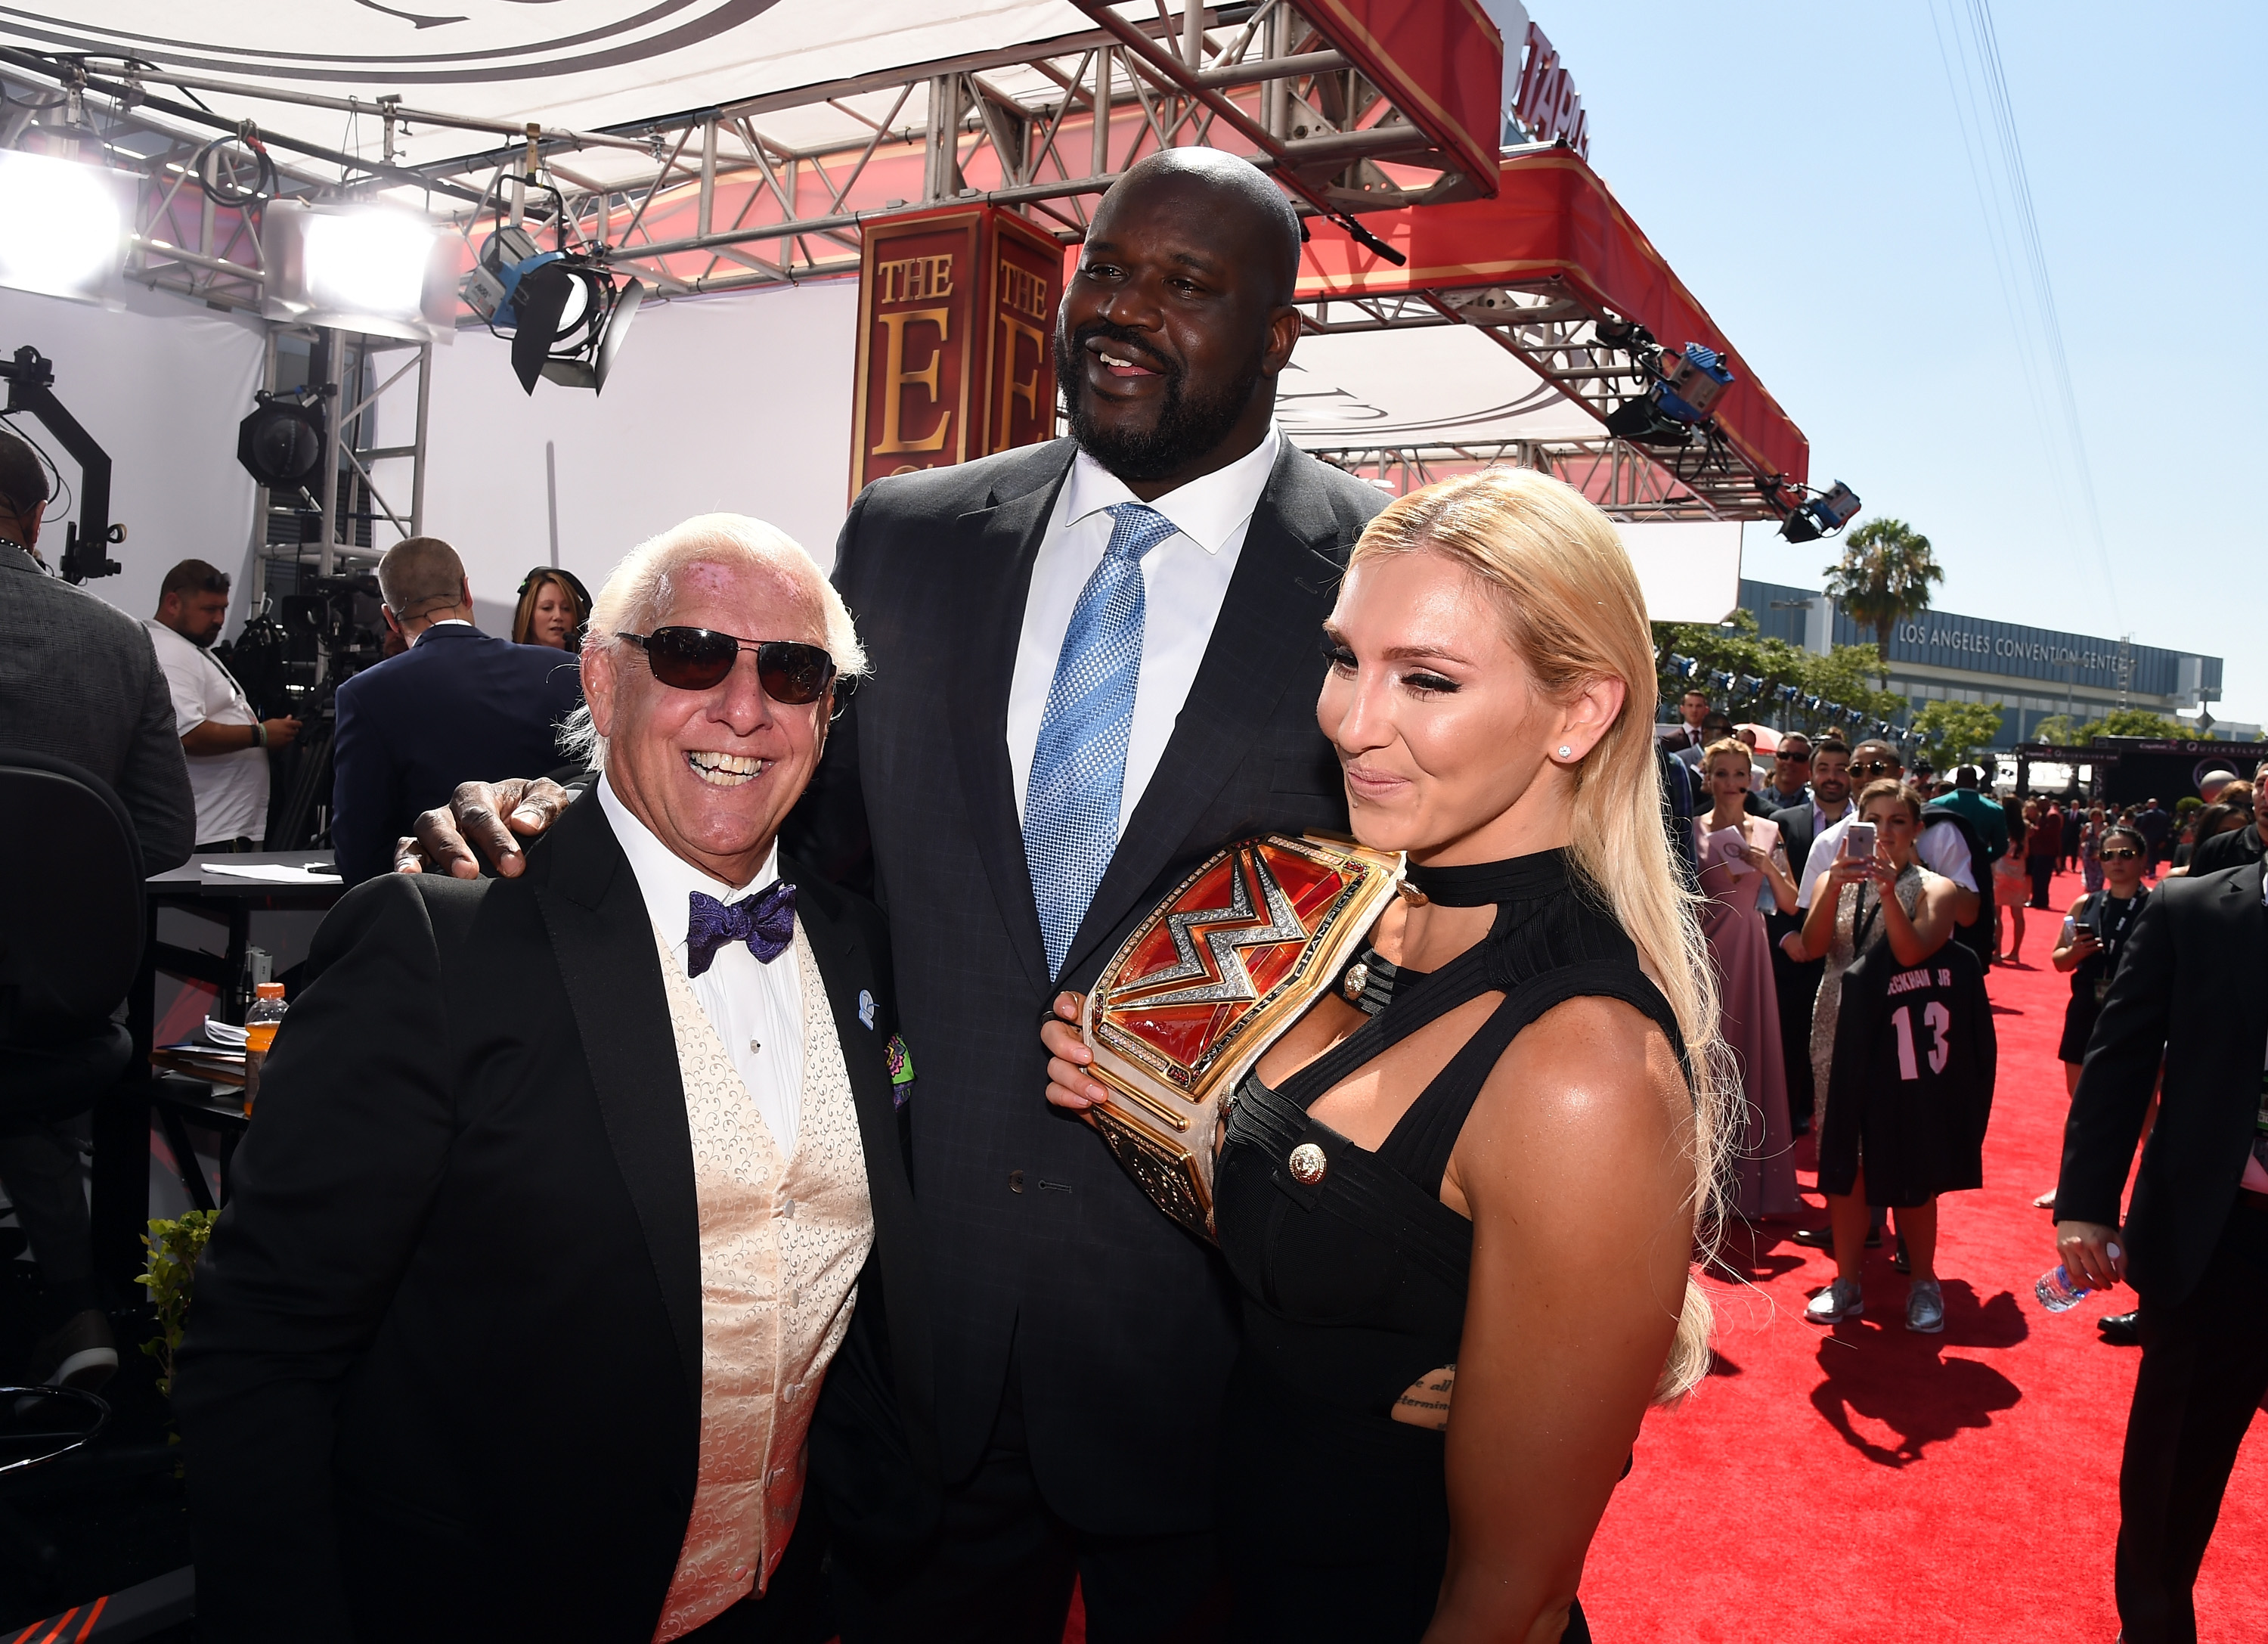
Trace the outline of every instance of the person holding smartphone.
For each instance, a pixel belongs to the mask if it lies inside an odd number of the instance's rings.
[[[1804,949],[1800,958],[1823,957],[1827,963],[1814,1012],[1812,1048],[1820,1134],[1826,1136],[1831,1060],[1836,1043],[1845,973],[1859,955],[1877,942],[1887,941],[1901,965],[1918,965],[1942,947],[1953,928],[1956,888],[1951,881],[1921,866],[1914,847],[1922,825],[1922,800],[1913,789],[1890,778],[1872,783],[1859,795],[1858,817],[1844,829],[1841,853],[1815,883],[1805,927],[1793,940]],[[1863,1311],[1858,1277],[1870,1220],[1862,1170],[1851,1192],[1828,1195],[1837,1277],[1809,1301],[1806,1317],[1830,1325]],[[1908,1327],[1929,1332],[1942,1329],[1942,1302],[1933,1272],[1935,1203],[1898,1209],[1900,1232],[1906,1237],[1913,1283],[1909,1297]]]

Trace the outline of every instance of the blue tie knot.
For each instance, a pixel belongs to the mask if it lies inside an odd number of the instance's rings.
[[[1146,553],[1177,533],[1178,528],[1172,520],[1156,510],[1137,502],[1110,505],[1105,510],[1113,519],[1113,531],[1105,557],[1139,563]]]

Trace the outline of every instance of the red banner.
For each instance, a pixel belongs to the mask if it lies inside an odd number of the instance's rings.
[[[1486,193],[1493,192],[1502,129],[1503,61],[1507,44],[1476,0],[1302,0],[1300,11]]]
[[[1558,278],[1588,301],[1646,326],[1664,346],[1674,350],[1697,341],[1724,353],[1736,377],[1711,409],[1728,441],[1759,470],[1800,482],[1808,477],[1808,441],[1749,370],[1719,328],[1583,159],[1565,149],[1503,159],[1496,198],[1363,215],[1362,226],[1407,256],[1407,266],[1396,267],[1351,241],[1341,230],[1321,219],[1311,220],[1297,299],[1446,290]]]

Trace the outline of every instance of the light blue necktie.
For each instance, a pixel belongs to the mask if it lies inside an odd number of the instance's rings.
[[[1109,507],[1114,527],[1105,555],[1078,596],[1064,638],[1039,731],[1027,786],[1023,834],[1050,976],[1060,974],[1074,936],[1116,848],[1126,761],[1143,648],[1146,608],[1141,557],[1178,530],[1171,520],[1150,507],[1129,502]]]

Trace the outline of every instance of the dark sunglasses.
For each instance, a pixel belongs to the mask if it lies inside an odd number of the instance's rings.
[[[1850,769],[1857,774],[1869,776],[1883,774],[1897,770],[1897,766],[1889,762],[1878,760],[1852,764]]]
[[[2141,852],[2132,848],[2115,848],[2100,851],[2102,859],[2111,860],[2133,859],[2139,858]]]
[[[1792,750],[1782,748],[1775,751],[1775,759],[1782,762],[1809,763],[1813,756],[1807,750]]]
[[[802,642],[744,639],[716,630],[685,626],[664,626],[646,635],[624,632],[618,637],[644,649],[654,677],[668,686],[688,690],[707,690],[723,682],[730,675],[742,648],[756,652],[758,678],[767,697],[784,705],[807,705],[821,698],[836,673],[832,658],[823,647]]]

